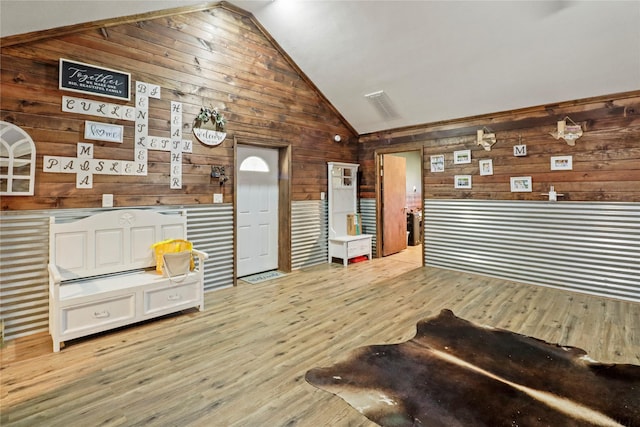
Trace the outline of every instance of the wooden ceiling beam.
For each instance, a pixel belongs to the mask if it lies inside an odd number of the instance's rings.
[[[124,24],[128,24],[143,21],[161,18],[169,17],[181,14],[196,12],[211,9],[220,6],[227,2],[205,2],[205,3],[143,13],[122,17],[118,17],[48,29],[8,36],[0,38],[0,46],[5,47],[34,42],[40,40],[58,37],[85,31],[98,30]]]
[[[541,126],[547,124],[551,127],[555,124],[555,120],[561,120],[563,116],[570,115],[574,121],[586,121],[608,116],[612,114],[627,115],[627,109],[623,100],[628,99],[634,103],[640,95],[640,90],[616,94],[592,97],[583,99],[493,113],[404,127],[369,133],[360,135],[358,142],[363,143],[387,140],[397,143],[406,143],[431,139],[465,136],[476,136],[476,130],[486,126],[493,131],[506,131]],[[589,106],[586,112],[580,107]],[[610,99],[617,99],[616,104],[612,103]]]

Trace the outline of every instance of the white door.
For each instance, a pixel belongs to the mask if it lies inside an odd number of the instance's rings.
[[[277,269],[278,263],[278,149],[244,146],[238,146],[237,152],[238,160],[237,211],[237,276],[241,277],[265,271]]]

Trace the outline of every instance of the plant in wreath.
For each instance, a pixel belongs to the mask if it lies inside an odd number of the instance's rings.
[[[207,145],[214,146],[219,145],[226,138],[226,134],[225,130],[226,126],[226,120],[223,115],[217,109],[210,107],[202,107],[194,120],[193,127],[193,133],[199,141]]]

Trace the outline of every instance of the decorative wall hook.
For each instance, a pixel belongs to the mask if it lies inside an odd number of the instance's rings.
[[[223,185],[228,179],[225,172],[225,167],[223,166],[212,166],[211,169],[211,177],[219,179],[220,186],[221,185]]]
[[[485,127],[477,131],[477,139],[476,141],[477,145],[481,145],[486,151],[490,151],[492,146],[497,142],[495,134]]]
[[[563,120],[557,122],[557,130],[550,133],[555,139],[564,139],[568,145],[573,146],[575,145],[575,141],[583,135],[583,131],[580,125],[574,122],[570,117],[566,116]],[[566,124],[568,120],[570,123]]]
[[[557,193],[555,190],[554,185],[551,185],[548,193],[540,193],[543,195],[548,196],[549,200],[554,202],[558,200],[556,199],[559,197],[561,197],[565,195],[561,193]]]

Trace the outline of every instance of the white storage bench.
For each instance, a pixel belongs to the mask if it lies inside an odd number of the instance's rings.
[[[353,236],[341,236],[327,239],[329,240],[329,262],[332,262],[332,258],[341,258],[344,266],[347,266],[349,259],[365,255],[366,255],[370,261],[372,258],[372,252],[371,235],[357,235]]]
[[[186,211],[176,216],[151,211],[130,209],[104,212],[71,222],[59,223],[52,216],[50,226],[49,269],[49,329],[53,342],[53,351],[58,352],[63,341],[73,339],[194,307],[202,311],[204,307],[203,283],[204,261],[209,256],[201,251],[193,249],[196,267],[182,283],[172,282],[155,271],[155,255],[151,245],[159,241],[172,238],[186,240]]]

